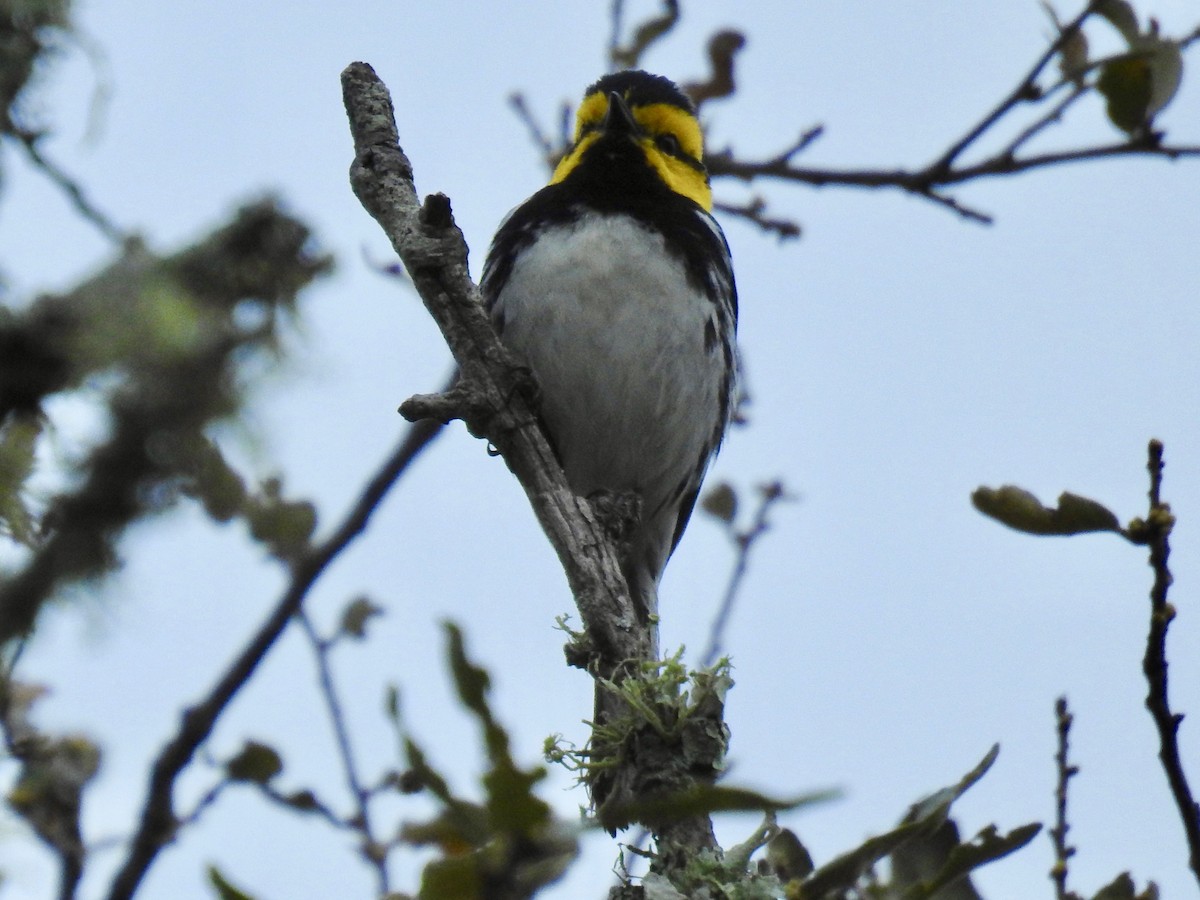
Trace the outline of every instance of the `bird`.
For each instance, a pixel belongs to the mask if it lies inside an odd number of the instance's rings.
[[[572,141],[556,166],[549,182],[506,216],[493,238],[481,275],[481,294],[502,343],[536,379],[539,418],[574,493],[586,497],[609,494],[636,496],[641,514],[622,547],[621,567],[639,616],[646,622],[657,616],[660,578],[690,519],[704,476],[728,429],[737,397],[737,294],[729,245],[712,212],[712,192],[704,163],[703,134],[695,106],[671,79],[638,69],[606,74],[588,87],[578,108]]]

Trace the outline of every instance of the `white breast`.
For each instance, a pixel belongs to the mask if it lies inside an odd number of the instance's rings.
[[[642,492],[644,517],[653,516],[698,466],[719,418],[722,366],[720,349],[705,348],[705,325],[715,318],[714,306],[701,290],[688,282],[682,262],[665,251],[661,236],[627,217],[590,214],[571,224],[554,227],[521,253],[497,299],[495,312],[502,316],[504,342],[533,369],[542,389],[541,412],[573,488],[584,496],[600,488]]]

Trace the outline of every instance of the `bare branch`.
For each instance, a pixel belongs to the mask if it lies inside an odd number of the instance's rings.
[[[111,884],[108,900],[127,900],[132,897],[158,852],[172,839],[178,824],[172,801],[174,782],[210,734],[217,720],[253,673],[305,601],[309,590],[329,565],[363,530],[387,493],[417,455],[439,431],[436,425],[422,422],[413,426],[373,477],[333,535],[292,562],[290,583],[271,613],[210,692],[198,704],[186,710],[178,732],[156,757],[138,828],[127,857]]]
[[[759,227],[765,232],[774,234],[781,240],[798,238],[801,234],[801,226],[793,220],[773,217],[766,215],[766,202],[761,196],[756,196],[744,204],[732,204],[720,201],[714,201],[714,209],[732,216],[742,218]]]
[[[999,154],[972,165],[940,172],[931,167],[915,170],[898,169],[888,170],[835,170],[793,167],[776,157],[759,162],[739,160],[726,153],[715,155],[706,161],[712,177],[732,177],[749,182],[759,178],[769,178],[821,187],[834,185],[878,189],[885,188],[896,189],[925,198],[948,208],[968,219],[990,225],[992,217],[967,206],[937,189],[984,177],[1007,176],[1060,164],[1136,155],[1151,156],[1173,160],[1200,156],[1200,146],[1174,146],[1157,143],[1154,134],[1122,142],[1075,150],[1066,150],[1016,158]]]
[[[637,67],[644,52],[654,43],[670,32],[679,21],[680,13],[678,0],[662,0],[663,11],[660,15],[649,18],[636,27],[629,43],[622,47],[620,43],[620,34],[624,3],[614,2],[612,9],[612,28],[610,44],[610,69],[615,70],[633,68]]]
[[[297,617],[308,640],[316,662],[320,689],[337,745],[346,784],[355,804],[354,830],[360,833],[364,847],[380,846],[372,827],[370,804],[371,790],[365,787],[359,774],[342,705],[333,677],[330,656],[334,641],[320,636],[308,615],[301,609]],[[363,854],[375,872],[378,895],[385,896],[391,890],[385,855],[375,854]]]
[[[526,101],[524,94],[516,92],[509,96],[508,101],[518,118],[525,126],[531,139],[539,150],[544,161],[552,168],[562,154],[561,145],[557,148],[546,134],[531,112]]]
[[[1174,159],[1200,156],[1200,145],[1172,145],[1149,127],[1140,129],[1121,142],[1018,156],[1018,151],[1064,117],[1065,113],[1082,97],[1097,89],[1094,81],[1083,77],[1100,69],[1110,60],[1095,60],[1071,78],[1064,78],[1043,89],[1037,82],[1048,64],[1079,33],[1083,23],[1098,10],[1098,0],[1090,0],[1081,13],[1059,29],[1057,35],[1017,84],[994,107],[929,164],[919,168],[836,170],[792,166],[791,159],[807,142],[760,161],[744,160],[729,150],[712,155],[706,160],[711,177],[733,177],[748,182],[762,178],[806,184],[817,187],[834,185],[854,187],[898,189],[936,203],[969,220],[988,225],[993,219],[986,213],[966,205],[945,191],[949,186],[992,176],[1009,176],[1054,165],[1137,155]],[[1049,103],[1063,89],[1069,89],[1065,97],[1053,101],[1049,108],[1019,130],[999,151],[968,165],[961,162],[962,156],[1020,107]],[[1179,44],[1183,49],[1200,37],[1199,28]]]
[[[1063,47],[1077,33],[1084,23],[1095,11],[1098,4],[1095,0],[1089,0],[1083,11],[1061,28],[1055,40],[1049,45],[1014,89],[974,126],[970,129],[927,168],[933,172],[943,172],[951,169],[955,160],[1015,107],[1025,102],[1039,99],[1040,93],[1036,82],[1045,67]]]
[[[708,646],[701,658],[703,668],[710,668],[715,664],[722,650],[725,630],[744,577],[748,569],[750,551],[770,527],[768,516],[772,508],[779,502],[790,498],[781,481],[775,481],[761,486],[759,490],[759,503],[749,528],[741,532],[730,523],[727,528],[729,536],[737,551],[735,564],[726,588],[721,605],[711,627]]]
[[[106,238],[118,245],[127,243],[134,235],[116,224],[114,220],[102,211],[90,200],[82,186],[59,166],[48,158],[38,145],[42,134],[24,130],[9,131],[22,147],[33,165],[39,170],[65,194],[72,205],[81,216],[95,226]]]
[[[1054,846],[1055,860],[1050,877],[1055,883],[1057,900],[1078,900],[1077,896],[1067,890],[1067,884],[1069,867],[1068,860],[1077,851],[1067,843],[1067,835],[1070,829],[1067,819],[1068,788],[1070,779],[1078,774],[1079,768],[1069,763],[1069,733],[1074,719],[1068,708],[1067,697],[1059,697],[1055,704],[1057,743],[1055,759],[1057,776],[1055,793],[1056,805],[1055,825],[1048,832]]]
[[[1189,865],[1200,883],[1200,812],[1183,769],[1178,742],[1178,731],[1184,715],[1172,711],[1168,700],[1168,666],[1166,654],[1167,633],[1176,611],[1168,601],[1168,591],[1173,579],[1168,564],[1170,551],[1169,538],[1174,522],[1169,506],[1161,501],[1162,472],[1164,467],[1162,442],[1153,439],[1149,444],[1147,468],[1150,476],[1149,511],[1144,527],[1150,551],[1149,561],[1155,575],[1151,593],[1151,616],[1143,667],[1149,688],[1145,703],[1155,723],[1159,737],[1159,756],[1182,821],[1189,849]]]
[[[682,86],[683,92],[691,98],[697,109],[710,100],[732,96],[736,89],[734,65],[736,55],[744,46],[746,42],[745,38],[740,32],[732,30],[720,30],[710,38],[707,48],[710,66],[710,75],[704,82],[689,82]]]

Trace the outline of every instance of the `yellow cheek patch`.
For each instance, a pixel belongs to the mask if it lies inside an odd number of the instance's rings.
[[[633,114],[636,121],[651,135],[672,134],[678,139],[681,149],[698,162],[703,161],[703,136],[696,118],[678,107],[664,103],[657,103],[635,108]]]
[[[650,137],[639,139],[649,163],[656,170],[663,181],[675,192],[689,198],[706,210],[712,212],[712,193],[705,171],[697,169],[685,162],[660,150]]]

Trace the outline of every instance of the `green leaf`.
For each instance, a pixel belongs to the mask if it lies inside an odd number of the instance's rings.
[[[268,745],[256,741],[248,740],[237,754],[225,764],[227,776],[234,781],[265,784],[281,773],[283,766],[282,758],[276,750]]]
[[[317,799],[313,791],[306,789],[302,789],[294,792],[282,798],[286,804],[297,811],[306,812],[310,812],[317,811],[320,807]]]
[[[706,493],[701,502],[702,509],[707,513],[727,524],[732,524],[736,517],[738,506],[738,497],[733,487],[725,482],[718,484]]]
[[[1078,29],[1069,36],[1063,43],[1060,49],[1059,67],[1063,77],[1081,85],[1089,64],[1089,49],[1087,37],[1082,29]]]
[[[190,450],[191,483],[184,486],[184,492],[199,499],[208,515],[217,522],[224,523],[241,513],[245,508],[247,492],[243,479],[228,463],[215,443],[198,434],[191,443]]]
[[[1096,87],[1107,100],[1107,115],[1115,125],[1128,133],[1134,133],[1149,125],[1155,115],[1167,106],[1175,95],[1182,80],[1183,57],[1179,42],[1160,37],[1156,20],[1151,19],[1149,28],[1144,32],[1140,31],[1134,10],[1126,0],[1101,0],[1097,12],[1122,33],[1130,52],[1103,65]]]
[[[847,891],[869,870],[885,857],[894,853],[908,842],[929,834],[946,823],[951,804],[984,775],[995,761],[999,752],[999,745],[993,745],[981,761],[955,784],[932,793],[911,807],[899,826],[883,834],[869,839],[858,847],[841,855],[812,872],[795,892],[790,886],[788,897],[797,900],[817,900],[837,891]]]
[[[997,489],[980,487],[972,495],[972,502],[980,512],[1016,530],[1031,534],[1060,536],[1105,531],[1120,533],[1120,525],[1115,515],[1101,504],[1093,500],[1067,492],[1061,493],[1056,509],[1045,507],[1033,494],[1018,487],[1007,485]]]
[[[912,822],[936,823],[945,819],[951,805],[982,777],[991,767],[999,755],[999,744],[994,744],[978,764],[955,784],[934,792],[912,806],[903,821],[907,823]]]
[[[480,874],[478,856],[472,855],[436,860],[424,867],[418,900],[447,900],[451,898],[458,900],[481,900],[483,896],[483,881]]]
[[[1086,74],[1088,65],[1089,47],[1086,35],[1082,28],[1077,28],[1063,39],[1064,29],[1055,9],[1048,0],[1042,0],[1042,6],[1053,24],[1058,38],[1062,41],[1059,51],[1059,68],[1063,78],[1081,85]]]
[[[366,637],[366,624],[372,618],[383,615],[384,610],[365,597],[359,597],[350,602],[343,611],[340,626],[341,633],[360,640]]]
[[[814,863],[808,850],[791,830],[784,828],[768,841],[766,852],[766,859],[773,873],[783,882],[798,878],[804,878],[814,871]]]
[[[982,830],[970,843],[959,843],[957,827],[948,819],[936,832],[918,837],[899,848],[894,856],[894,869],[899,867],[902,854],[907,857],[906,866],[921,872],[933,870],[932,877],[922,877],[905,892],[903,900],[929,900],[935,898],[949,900],[946,891],[953,885],[970,883],[964,880],[973,870],[1007,855],[1027,845],[1041,830],[1041,823],[1030,823],[1003,835],[998,834],[996,826],[991,825]],[[962,889],[963,896],[978,896],[971,887]],[[924,855],[923,859],[916,859],[918,854]]]
[[[490,688],[490,677],[485,669],[474,664],[466,655],[465,644],[461,629],[451,621],[443,623],[447,644],[447,655],[455,685],[460,699],[464,705],[478,716],[490,719],[491,713],[487,703],[486,695]]]
[[[1148,122],[1170,103],[1177,92],[1182,80],[1183,58],[1179,42],[1160,39],[1153,34],[1142,41],[1141,48],[1147,53],[1151,76],[1151,97],[1146,110],[1146,118]]]
[[[512,766],[508,734],[496,720],[490,708],[487,695],[490,689],[490,676],[485,669],[474,664],[466,655],[465,644],[461,630],[453,622],[444,622],[447,639],[447,655],[451,671],[460,701],[475,715],[483,729],[488,755],[493,767],[506,765]]]
[[[436,817],[426,822],[402,824],[399,834],[400,840],[415,846],[437,846],[448,855],[460,855],[481,847],[492,837],[486,810],[478,805],[455,800]]]
[[[452,805],[459,802],[453,795],[447,782],[428,762],[426,755],[419,745],[409,737],[403,737],[404,754],[408,763],[408,777],[411,783],[418,784],[429,791],[446,805]]]
[[[812,872],[802,883],[797,893],[793,894],[790,886],[788,896],[797,900],[818,900],[838,891],[847,891],[870,869],[912,837],[922,832],[926,826],[922,823],[913,823],[900,826],[881,835],[867,839],[858,847],[839,856]]]
[[[1131,46],[1138,40],[1139,32],[1136,14],[1131,4],[1125,0],[1099,0],[1096,6],[1096,12],[1111,23],[1122,35]]]
[[[282,484],[278,478],[272,478],[264,482],[261,496],[249,498],[246,516],[252,536],[267,546],[273,556],[284,561],[292,560],[308,549],[309,541],[316,527],[317,517],[315,506],[307,501],[289,501],[282,497]]]
[[[228,881],[215,865],[210,864],[207,870],[209,882],[213,887],[217,896],[222,900],[256,900],[253,896],[238,888]]]
[[[1145,891],[1138,893],[1134,882],[1128,872],[1124,872],[1094,895],[1093,900],[1158,900],[1159,896],[1157,887],[1153,882],[1149,883]]]
[[[1146,57],[1130,55],[1115,59],[1104,65],[1097,83],[1097,89],[1106,99],[1106,112],[1112,123],[1127,133],[1135,132],[1144,126],[1149,118],[1149,108],[1153,94],[1152,73],[1149,61]]]
[[[759,812],[791,810],[837,799],[841,793],[836,790],[823,790],[788,798],[775,798],[752,790],[720,785],[699,785],[688,790],[654,797],[648,797],[612,806],[605,811],[606,820],[636,822],[652,825],[677,821],[695,816],[723,812]]]
[[[530,770],[523,770],[511,765],[495,767],[485,775],[483,781],[486,792],[491,828],[498,831],[525,836],[532,834],[535,830],[548,823],[552,816],[551,808],[533,794],[533,787],[545,777],[545,771],[540,766]]]

